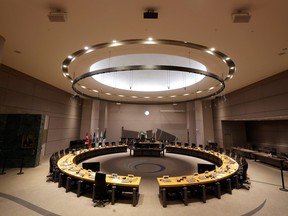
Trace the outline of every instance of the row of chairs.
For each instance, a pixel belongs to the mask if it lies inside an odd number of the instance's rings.
[[[50,156],[49,163],[49,171],[47,176],[45,177],[47,178],[46,181],[51,181],[56,182],[58,180],[59,174],[59,170],[57,164],[58,160],[62,157],[70,152],[70,150],[71,149],[67,148],[54,153]]]
[[[83,146],[78,144],[77,146],[72,146],[68,148],[62,149],[61,150],[54,153],[50,156],[49,163],[49,171],[47,177],[47,181],[57,181],[59,172],[57,165],[58,160],[65,155],[70,153],[72,151],[77,150],[77,148],[82,148],[86,146]],[[107,146],[113,146],[126,144],[121,141],[116,144],[116,142],[105,142],[104,145]],[[91,147],[96,147],[96,143],[92,143]],[[103,146],[103,143],[99,142],[101,143],[98,143],[99,146]],[[86,147],[88,147],[87,145]]]
[[[69,148],[58,151],[52,154],[50,158],[49,172],[47,176],[47,181],[59,182],[58,183],[58,187],[60,187],[65,186],[66,192],[67,192],[74,188],[77,188],[77,197],[79,197],[83,192],[83,191],[87,192],[93,189],[92,198],[92,199],[95,204],[95,206],[100,205],[104,205],[105,203],[106,195],[107,191],[106,178],[106,174],[100,172],[96,172],[94,185],[92,182],[91,184],[77,179],[74,179],[60,172],[57,165],[58,160],[66,154],[70,153],[70,148]]]
[[[94,205],[94,207],[99,206],[103,206],[103,207],[107,204],[111,203],[114,204],[115,202],[116,187],[115,186],[111,186],[106,183],[106,173],[100,172],[102,171],[97,171],[95,174],[95,178],[93,183],[91,182],[85,182],[81,180],[68,176],[63,173],[59,173],[58,187],[65,187],[66,194],[68,192],[76,189],[77,198],[78,197],[79,197],[85,193],[87,194],[92,192],[92,201]],[[121,191],[117,192],[121,194]]]
[[[60,158],[74,150],[74,149],[67,148],[56,152],[51,155],[49,163],[49,172],[46,181],[58,182],[58,187],[65,187],[65,191],[68,192],[74,190],[79,198],[83,193],[88,193],[92,194],[92,200],[95,206],[105,206],[105,204],[110,202],[112,195],[112,188],[115,193],[115,189],[106,184],[106,174],[101,172],[100,171],[100,162],[93,162],[95,163],[99,163],[97,170],[92,170],[96,172],[95,179],[94,183],[86,182],[66,175],[59,170],[57,163]],[[105,145],[116,145],[116,142],[107,143],[106,141]],[[125,143],[119,143],[120,146]],[[116,200],[112,200],[113,204]],[[84,167],[85,163],[81,165]],[[113,197],[115,198],[115,194]],[[110,196],[109,194],[110,191]]]
[[[207,197],[210,196],[216,197],[220,200],[223,193],[227,193],[232,194],[232,190],[235,189],[239,189],[242,187],[241,184],[240,173],[237,173],[237,174],[230,178],[223,180],[222,181],[209,184],[192,186],[186,186],[182,188],[164,188],[159,191],[159,193],[162,203],[163,207],[167,207],[167,201],[172,201],[179,200],[183,201],[185,205],[188,205],[188,197],[190,198],[197,197],[204,203],[206,203]]]

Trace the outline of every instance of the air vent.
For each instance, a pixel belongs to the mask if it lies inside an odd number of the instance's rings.
[[[67,17],[67,13],[62,11],[51,11],[48,15],[49,21],[52,22],[65,22]]]
[[[251,15],[250,17],[249,13],[233,13],[232,15],[232,19],[233,23],[248,23],[250,21]]]

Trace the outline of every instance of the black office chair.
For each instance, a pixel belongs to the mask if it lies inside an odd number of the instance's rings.
[[[52,154],[49,161],[49,172],[47,176],[46,177],[47,179],[46,180],[47,182],[51,181],[56,182],[58,179],[59,174],[59,170],[57,164],[59,158],[58,153],[57,151],[56,153]]]
[[[66,154],[64,154],[64,149],[62,149],[62,151],[61,149],[59,153],[60,157],[62,157]]]
[[[64,151],[65,155],[69,154],[70,150],[70,148],[66,148]]]
[[[250,188],[250,184],[251,184],[249,180],[249,178],[247,174],[248,168],[248,164],[245,158],[243,157],[242,156],[239,160],[239,169],[237,173],[238,174],[239,184],[239,188],[243,188],[249,190]]]
[[[106,174],[101,172],[96,172],[95,177],[95,181],[93,187],[93,199],[94,207],[99,206],[101,206],[105,207],[106,203],[108,203],[110,202],[108,198],[108,187],[106,183]]]

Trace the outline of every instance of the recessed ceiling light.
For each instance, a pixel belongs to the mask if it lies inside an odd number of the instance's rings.
[[[195,92],[198,94],[202,92],[203,91],[199,90]]]
[[[94,49],[89,49],[86,51],[86,55],[87,54],[94,51]]]
[[[92,90],[92,91],[97,93],[98,92],[100,91],[96,90]]]
[[[111,95],[111,93],[104,93],[107,95]]]
[[[210,50],[206,50],[206,52],[212,55],[214,55],[214,53]]]
[[[210,48],[210,51],[214,52],[216,49],[214,48]]]
[[[124,95],[117,95],[120,97],[124,97]]]
[[[169,96],[173,98],[177,96],[175,95],[171,95],[173,96]]]
[[[148,96],[143,97],[146,99],[151,98]]]
[[[85,46],[84,49],[87,50],[90,48],[87,46]]]
[[[131,96],[131,98],[139,98],[136,96]]]
[[[190,93],[187,93],[183,94],[183,96],[188,96],[189,94]]]
[[[86,86],[81,85],[81,86],[83,89],[87,89]]]
[[[156,98],[163,98],[163,96],[159,96]]]
[[[68,59],[72,59],[73,57],[74,56],[70,55],[69,54]]]

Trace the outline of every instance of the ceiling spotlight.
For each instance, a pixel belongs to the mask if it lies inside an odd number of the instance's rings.
[[[158,19],[158,13],[153,10],[155,9],[149,9],[145,12],[144,13],[144,19]]]
[[[237,13],[232,13],[232,19],[233,23],[248,23],[250,21],[251,15],[249,13],[245,12],[235,12]]]

